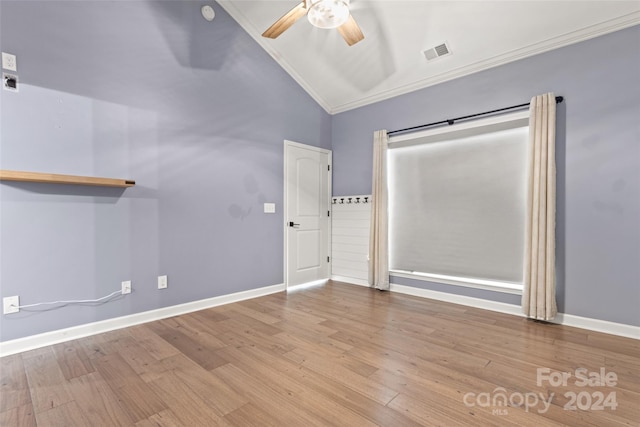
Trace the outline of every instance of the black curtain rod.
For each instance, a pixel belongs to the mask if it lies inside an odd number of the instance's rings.
[[[396,134],[425,128],[444,124],[453,125],[456,121],[483,116],[506,111],[511,110],[517,109],[529,106],[530,102],[518,105],[512,106],[494,110],[465,116],[460,117],[453,119],[444,120],[440,121],[407,128],[388,132],[388,135]],[[563,96],[556,96],[555,99],[557,104],[563,102]]]

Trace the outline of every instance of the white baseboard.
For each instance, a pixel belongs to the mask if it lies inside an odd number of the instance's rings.
[[[285,290],[285,284],[279,284],[215,297],[134,314],[49,332],[8,341],[0,342],[0,357],[6,356],[46,346],[110,331],[153,321],[214,307],[240,301],[280,292]]]
[[[167,307],[59,330],[8,341],[0,342],[0,357],[6,356],[50,345],[166,318],[284,291],[285,285],[279,284]],[[432,299],[524,317],[520,306],[471,297],[417,288],[403,285],[391,284],[391,291],[409,295]],[[640,327],[560,313],[553,322],[559,324],[636,339],[640,339]],[[368,283],[362,280],[338,276],[332,276],[332,280],[355,285],[369,287]]]
[[[520,306],[478,298],[465,296],[443,292],[424,289],[409,286],[394,284],[392,283],[390,287],[391,291],[409,295],[432,299],[478,308],[524,317]]]
[[[453,303],[493,311],[524,317],[520,306],[483,299],[418,288],[403,285],[391,284],[390,290],[394,292]],[[584,317],[562,313],[558,313],[552,323],[575,327],[629,338],[640,339],[640,327]]]
[[[553,322],[564,325],[585,329],[636,339],[640,339],[640,327],[601,320],[572,315],[559,312]]]
[[[337,281],[345,283],[357,285],[366,287],[370,287],[370,286],[367,280],[360,279],[343,276],[336,275],[332,275],[331,280]]]

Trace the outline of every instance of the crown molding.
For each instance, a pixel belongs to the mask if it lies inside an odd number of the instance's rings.
[[[640,24],[640,12],[633,13],[574,31],[533,44],[499,55],[461,67],[402,86],[357,99],[353,101],[330,107],[330,114],[336,114],[378,102],[462,77],[522,59],[584,41]]]
[[[351,101],[336,105],[332,105],[299,74],[292,65],[279,55],[261,35],[259,31],[234,4],[231,0],[218,0],[219,5],[230,15],[326,112],[332,115],[344,112],[388,99],[495,67],[590,39],[640,24],[640,11],[635,12],[596,24],[517,49],[443,73],[418,80],[412,83],[360,97]]]

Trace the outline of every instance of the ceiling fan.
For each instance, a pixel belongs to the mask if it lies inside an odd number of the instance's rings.
[[[298,20],[303,16],[307,15],[309,22],[316,27],[328,29],[337,28],[339,32],[348,45],[351,46],[365,38],[360,28],[350,13],[349,8],[349,0],[304,0],[288,12],[278,20],[261,35],[264,37],[275,39],[294,24]]]

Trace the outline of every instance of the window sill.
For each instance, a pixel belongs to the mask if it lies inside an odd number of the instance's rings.
[[[518,295],[522,295],[523,285],[515,283],[459,277],[432,274],[401,270],[390,270],[390,275],[392,276],[445,284],[465,287]]]

